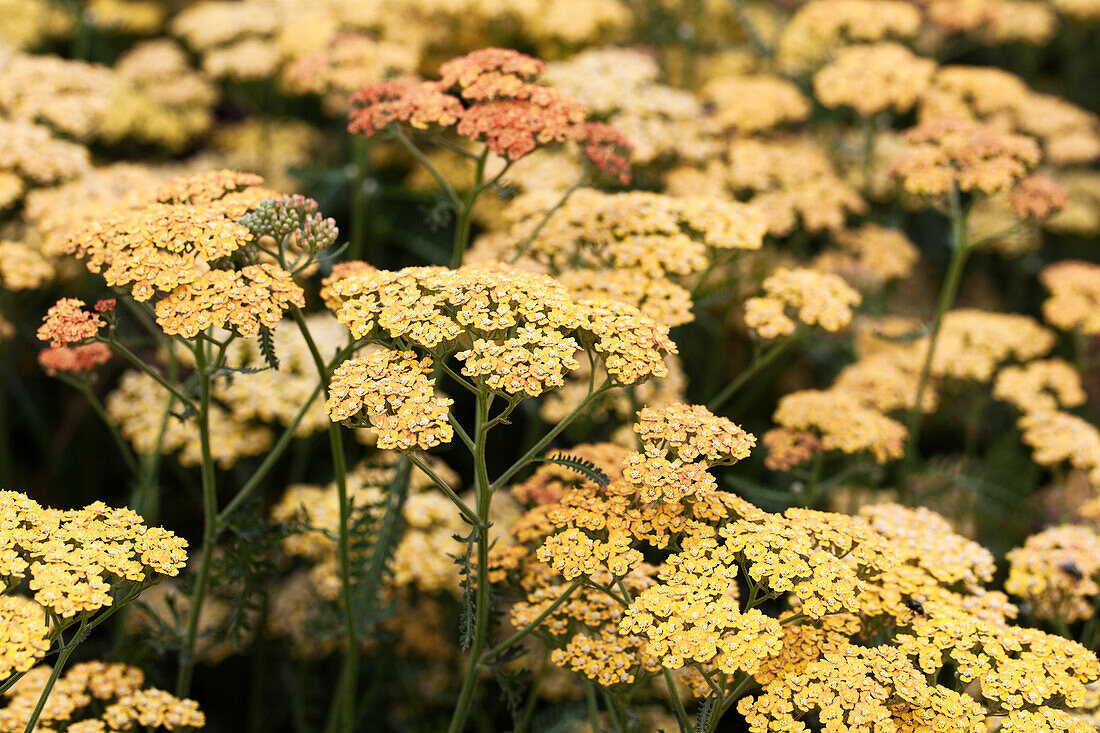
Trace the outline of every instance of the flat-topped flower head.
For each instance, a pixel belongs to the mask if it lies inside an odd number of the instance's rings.
[[[916,55],[904,46],[894,42],[882,42],[877,44],[848,46],[839,50],[831,62],[814,74],[813,83],[817,99],[826,107],[850,107],[863,117],[870,117],[887,110],[903,114],[911,109],[929,83],[936,66],[934,61]]]
[[[1040,411],[1049,411],[1080,406],[1086,402],[1087,396],[1082,386],[1080,374],[1071,364],[1063,360],[1056,359],[1036,360],[1021,366],[1009,365],[999,371],[994,385],[993,396],[997,399],[1009,402],[1025,413]]]
[[[594,165],[627,183],[631,179],[625,155],[630,148],[623,137],[603,124],[590,124],[585,106],[559,89],[538,83],[538,77],[544,69],[543,61],[510,49],[484,48],[446,62],[439,67],[440,80],[422,81],[412,78],[370,84],[352,96],[348,131],[372,137],[393,124],[407,124],[411,129],[453,128],[456,135],[484,143],[490,151],[510,161],[516,161],[542,146],[569,141],[580,142]]]
[[[246,265],[239,270],[212,270],[187,283],[179,285],[166,297],[157,302],[155,309],[158,323],[166,334],[192,338],[210,327],[231,328],[245,338],[255,338],[262,328],[274,329],[291,306],[305,307],[304,291],[294,281],[290,273],[273,264]]]
[[[285,236],[294,240],[288,244],[313,254],[316,248],[330,245],[336,235],[334,223],[321,217],[306,199],[290,197],[285,200],[260,185],[262,178],[252,174],[221,170],[169,179],[136,200],[145,202],[134,209],[118,207],[103,217],[93,219],[69,235],[66,248],[84,260],[90,271],[102,274],[108,285],[128,287],[136,301],[158,298],[155,308],[158,323],[166,333],[191,338],[211,326],[231,328],[246,338],[256,337],[262,328],[273,329],[292,305],[304,306],[304,293],[287,271],[272,261],[260,262],[259,238],[291,226]]]
[[[0,681],[5,680],[13,674],[27,671],[46,655],[51,645],[50,629],[44,609],[38,603],[18,595],[1,595],[0,600]],[[12,552],[11,548],[4,548],[1,552],[8,553]]]
[[[861,304],[861,296],[837,275],[804,268],[791,269],[781,268],[764,280],[763,287],[765,295],[749,299],[745,304],[745,320],[747,325],[763,338],[769,339],[793,333],[799,322],[812,326],[816,325],[832,333],[848,326],[852,317],[852,308]]]
[[[810,115],[811,105],[796,84],[781,77],[769,74],[745,74],[732,76],[721,76],[707,82],[701,90],[700,94],[708,108],[713,110],[708,121],[720,129],[732,131],[744,135],[751,135],[785,124],[802,122]]]
[[[890,163],[893,174],[900,177],[906,190],[917,195],[937,196],[947,194],[955,187],[963,191],[973,191],[988,194],[1009,188],[1026,175],[1042,159],[1038,143],[1028,137],[1001,131],[995,127],[968,119],[947,117],[924,122],[904,133],[909,146]]]
[[[418,359],[414,352],[373,349],[365,355],[348,360],[339,365],[333,373],[326,409],[332,422],[364,420],[378,433],[378,447],[382,449],[408,450],[412,448],[428,449],[451,440],[454,432],[447,417],[451,399],[435,397],[430,358]]]
[[[1020,314],[991,312],[974,309],[961,308],[950,311],[945,314],[931,369],[933,375],[982,382],[989,382],[998,366],[1011,359],[1025,362],[1046,355],[1057,341],[1054,333],[1040,325],[1034,318]]]
[[[640,411],[634,429],[646,451],[664,452],[681,461],[690,462],[702,459],[712,465],[735,462],[748,457],[750,451],[756,444],[756,438],[728,419],[714,415],[702,406],[676,402],[659,408],[645,408]]]
[[[819,436],[823,450],[853,454],[870,453],[878,464],[901,458],[908,433],[905,426],[875,410],[855,404],[849,395],[841,391],[825,391],[805,390],[789,393],[781,399],[773,416],[774,421],[781,426],[791,430],[811,432]]]
[[[12,291],[37,289],[54,277],[54,268],[40,252],[21,242],[7,241],[0,240],[0,287]]]
[[[108,731],[131,730],[137,727],[148,730],[157,729],[201,728],[205,726],[205,716],[194,700],[178,698],[163,690],[145,686],[145,675],[140,669],[123,664],[93,661],[76,664],[66,668],[51,689],[36,730],[64,730],[70,733],[104,733]],[[0,717],[7,731],[23,730],[29,722],[32,713],[51,676],[50,666],[42,665],[31,670],[5,693],[7,704],[0,708]]]
[[[1024,414],[1017,422],[1024,443],[1032,448],[1032,460],[1039,465],[1052,466],[1066,462],[1075,468],[1086,472],[1091,483],[1100,487],[1100,430],[1087,420],[1065,412],[1052,410],[1043,410]]]
[[[1006,558],[1009,562],[1009,575],[1005,582],[1005,591],[1027,602],[1036,616],[1046,619],[1061,619],[1069,623],[1094,617],[1093,601],[1100,593],[1100,533],[1090,526],[1061,525],[1038,533],[1027,538],[1024,545],[1008,552]]]
[[[13,491],[0,491],[0,529],[5,539],[0,547],[0,575],[9,586],[26,578],[36,601],[63,618],[71,618],[81,613],[94,612],[115,602],[111,592],[116,587],[145,582],[157,575],[176,576],[186,561],[186,541],[159,527],[146,527],[138,515],[128,509],[114,509],[98,502],[81,509],[62,511],[44,508],[24,495]]]
[[[1064,260],[1048,266],[1040,274],[1040,281],[1051,294],[1042,304],[1044,319],[1057,328],[1067,331],[1075,331],[1088,335],[1100,333],[1100,265],[1078,260]]]
[[[451,269],[436,267],[408,268],[394,272],[349,267],[347,276],[326,282],[326,302],[357,339],[365,339],[393,348],[404,343],[436,358],[452,356],[462,363],[461,373],[503,394],[536,396],[564,384],[564,375],[580,366],[575,354],[582,349],[597,357],[613,384],[630,385],[669,373],[663,358],[676,350],[665,328],[629,306],[605,300],[575,301],[561,285],[549,277],[498,266]]]
[[[1008,193],[1007,204],[1013,215],[1022,220],[1045,220],[1053,214],[1066,208],[1069,202],[1069,197],[1066,191],[1048,176],[1041,174],[1032,174],[1018,181]]]
[[[60,373],[73,374],[83,374],[110,360],[112,353],[110,346],[100,342],[68,347],[52,347],[39,352],[37,359],[39,364],[49,376],[55,376]]]
[[[84,302],[73,298],[63,298],[50,307],[37,332],[39,340],[49,342],[52,348],[58,348],[95,338],[107,323],[96,313],[86,310]]]

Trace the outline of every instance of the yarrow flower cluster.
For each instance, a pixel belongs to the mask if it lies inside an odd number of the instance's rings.
[[[46,341],[54,348],[58,348],[87,341],[96,337],[107,324],[98,314],[86,310],[84,302],[78,299],[64,298],[50,307],[37,333],[39,340]]]
[[[332,422],[343,422],[355,418],[366,419],[378,434],[378,447],[382,449],[408,450],[415,447],[425,450],[450,441],[454,433],[446,415],[453,399],[435,397],[430,358],[419,359],[414,352],[374,349],[365,355],[348,360],[339,365],[333,374],[330,394],[325,406]]]
[[[99,502],[79,510],[59,511],[42,507],[36,502],[17,492],[1,491],[0,500],[3,544],[0,548],[0,576],[9,587],[26,578],[36,601],[61,618],[68,619],[82,613],[92,613],[113,603],[133,585],[157,580],[157,576],[175,576],[185,564],[187,541],[161,528],[145,526],[137,514],[127,509],[112,509]]]
[[[697,274],[726,251],[759,250],[767,228],[763,214],[751,205],[698,196],[675,197],[642,191],[608,194],[589,188],[578,189],[546,218],[545,214],[557,193],[537,192],[519,197],[505,212],[507,231],[482,238],[472,253],[475,257],[508,256],[523,246],[521,263],[547,269],[578,297],[606,296],[637,307],[644,313],[671,327],[692,320],[690,293],[678,280]]]
[[[524,157],[540,146],[571,141],[581,142],[589,159],[599,168],[617,176],[624,184],[630,181],[630,169],[625,155],[629,150],[628,142],[607,126],[588,122],[584,106],[558,89],[535,83],[545,66],[542,61],[509,49],[486,48],[446,62],[439,68],[439,81],[389,81],[368,85],[352,96],[349,131],[371,137],[394,123],[406,123],[414,129],[454,127],[458,135],[485,143],[489,150],[511,161]]]
[[[399,433],[429,428],[431,444],[450,441],[445,404],[433,399],[426,376],[433,362],[452,356],[463,364],[460,373],[510,397],[535,396],[562,384],[564,375],[579,365],[573,354],[583,348],[599,359],[614,385],[630,385],[667,374],[664,357],[676,350],[665,329],[628,306],[606,301],[574,301],[558,283],[547,277],[504,268],[469,267],[456,270],[425,266],[393,272],[345,269],[327,282],[323,294],[327,304],[357,339],[382,344],[396,351],[360,357],[337,371],[328,410],[334,422],[352,419],[361,409],[378,410],[384,404],[415,422],[384,420]],[[413,344],[421,353],[399,349],[397,343]],[[391,398],[379,391],[398,385]],[[458,349],[464,337],[469,348]],[[407,435],[409,445],[420,442]]]
[[[991,126],[963,118],[941,118],[922,123],[904,134],[910,146],[895,158],[891,165],[894,175],[900,177],[906,190],[914,194],[934,196],[947,194],[956,186],[959,190],[993,193],[1010,187],[1025,176],[1041,159],[1040,147],[1031,138],[1001,131]]]
[[[1045,320],[1056,328],[1067,331],[1074,331],[1089,335],[1100,333],[1100,266],[1088,262],[1073,260],[1063,260],[1047,267],[1040,274],[1040,281],[1050,293],[1050,297],[1045,300],[1042,307]]]
[[[134,298],[141,302],[163,294],[156,304],[157,322],[166,333],[190,339],[211,326],[233,329],[246,338],[256,337],[262,329],[272,329],[291,305],[304,306],[304,292],[278,263],[258,263],[257,238],[248,227],[287,227],[297,222],[300,244],[322,245],[334,239],[334,225],[319,218],[314,207],[296,199],[289,204],[261,185],[259,176],[228,171],[217,171],[188,177],[177,177],[159,186],[140,209],[119,211],[89,223],[68,237],[67,249],[86,261],[89,270],[102,274],[108,285],[129,287]],[[237,222],[268,199],[276,199],[244,224]]]
[[[111,731],[131,730],[138,726],[145,729],[203,728],[206,720],[196,701],[178,698],[163,690],[145,686],[145,675],[140,669],[123,664],[111,664],[96,661],[77,664],[67,669],[54,685],[40,719],[41,729],[64,730],[74,733],[104,733]],[[0,710],[0,726],[5,731],[19,731],[26,726],[50,675],[50,667],[42,666],[34,669],[4,693],[6,704]]]
[[[860,304],[862,297],[838,276],[804,268],[794,269],[781,268],[765,279],[763,285],[765,295],[745,301],[745,321],[747,326],[763,338],[770,339],[793,334],[799,322],[812,326],[817,325],[829,332],[836,332],[849,324],[852,317],[852,308]]]

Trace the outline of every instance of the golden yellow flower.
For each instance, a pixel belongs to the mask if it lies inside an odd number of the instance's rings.
[[[8,241],[0,241],[0,284],[4,289],[14,291],[19,290],[36,289],[53,278],[55,269],[39,252],[20,242]]]
[[[711,110],[712,124],[723,130],[728,130],[747,135],[765,131],[783,124],[803,122],[809,116],[811,109],[810,103],[795,84],[779,76],[764,74],[755,75],[721,76],[708,81],[700,91],[700,95]]]
[[[790,393],[782,397],[772,418],[778,425],[792,430],[813,432],[819,436],[823,450],[853,454],[870,453],[876,462],[883,463],[901,458],[908,433],[905,426],[875,410],[855,404],[851,397],[843,391],[821,391],[805,390]]]
[[[1007,553],[1006,557],[1009,562],[1009,575],[1005,582],[1005,591],[1027,602],[1036,616],[1046,619],[1060,619],[1068,623],[1091,618],[1094,614],[1093,600],[1100,592],[1100,536],[1093,527],[1065,525],[1049,529],[1028,537],[1024,545]]]
[[[811,69],[827,58],[830,53],[846,42],[870,42],[893,38],[907,38],[916,34],[921,22],[921,14],[911,3],[888,0],[814,0],[800,7],[783,29],[777,44],[777,59],[785,71],[802,72]]]
[[[1064,260],[1048,266],[1040,274],[1040,280],[1051,296],[1045,300],[1042,306],[1045,320],[1053,326],[1066,331],[1076,331],[1089,335],[1100,333],[1100,265],[1078,260]]]
[[[45,610],[38,603],[17,595],[2,595],[0,599],[0,680],[5,680],[13,674],[27,671],[46,655],[51,645],[50,628],[46,620]],[[0,552],[6,554],[13,552],[13,547],[4,547]]]
[[[1085,419],[1063,412],[1050,410],[1028,413],[1019,418],[1017,424],[1022,433],[1023,442],[1033,449],[1032,460],[1039,465],[1056,465],[1066,461],[1076,468],[1087,472],[1091,483],[1100,487],[1100,431]]]
[[[372,349],[368,353],[343,362],[334,371],[325,408],[333,422],[364,420],[378,433],[378,447],[384,449],[409,450],[413,448],[427,449],[451,441],[453,429],[448,421],[448,409],[452,399],[435,397],[430,358],[419,359],[414,352]]]
[[[763,281],[764,296],[749,299],[745,304],[745,321],[747,326],[763,338],[769,339],[793,333],[799,322],[812,326],[819,326],[830,333],[838,331],[850,324],[853,307],[861,303],[861,296],[836,275],[803,268],[793,269],[781,268]]]
[[[53,687],[39,722],[41,730],[64,730],[70,733],[106,733],[110,731],[131,729],[136,725],[151,728],[203,728],[206,718],[195,701],[176,697],[157,688],[144,688],[144,675],[140,669],[122,664],[109,664],[96,661],[76,664],[66,669]],[[25,727],[50,675],[50,667],[39,665],[18,681],[6,694],[8,698],[6,706],[0,709],[0,718],[5,731],[18,731]]]
[[[37,602],[63,618],[70,618],[84,612],[93,612],[114,603],[110,591],[117,587],[147,581],[152,573],[174,577],[186,561],[186,541],[161,528],[145,526],[137,514],[127,509],[111,509],[99,501],[79,510],[60,511],[44,508],[24,495],[13,491],[0,491],[1,527],[5,539],[0,572],[9,584],[29,576],[28,586]]]
[[[814,74],[813,83],[816,97],[825,107],[834,108],[844,106],[853,108],[860,116],[871,117],[885,110],[903,114],[912,108],[931,79],[936,66],[935,61],[918,56],[902,45],[892,42],[884,42],[872,45],[855,45],[840,49],[829,63]]]
[[[1080,375],[1072,365],[1061,359],[1034,360],[1022,366],[1007,366],[999,371],[994,385],[993,394],[995,398],[1009,402],[1025,413],[1075,407],[1085,403],[1087,396],[1082,387]]]

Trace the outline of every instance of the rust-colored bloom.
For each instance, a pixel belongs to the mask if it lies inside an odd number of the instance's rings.
[[[52,347],[57,348],[94,338],[106,324],[99,316],[86,310],[84,302],[78,299],[63,298],[49,309],[42,325],[37,332],[39,340],[48,341]]]
[[[107,362],[111,356],[111,349],[106,344],[96,342],[88,344],[70,347],[49,348],[38,353],[38,362],[49,376],[55,376],[59,373],[70,373],[77,374],[90,371],[99,365]]]

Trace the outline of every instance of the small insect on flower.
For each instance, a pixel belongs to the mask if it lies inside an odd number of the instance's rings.
[[[1072,561],[1067,561],[1058,566],[1061,571],[1078,581],[1083,579],[1084,575],[1081,569]]]
[[[908,598],[904,600],[904,605],[915,614],[919,616],[926,617],[928,616],[923,605],[918,601],[912,598]]]

